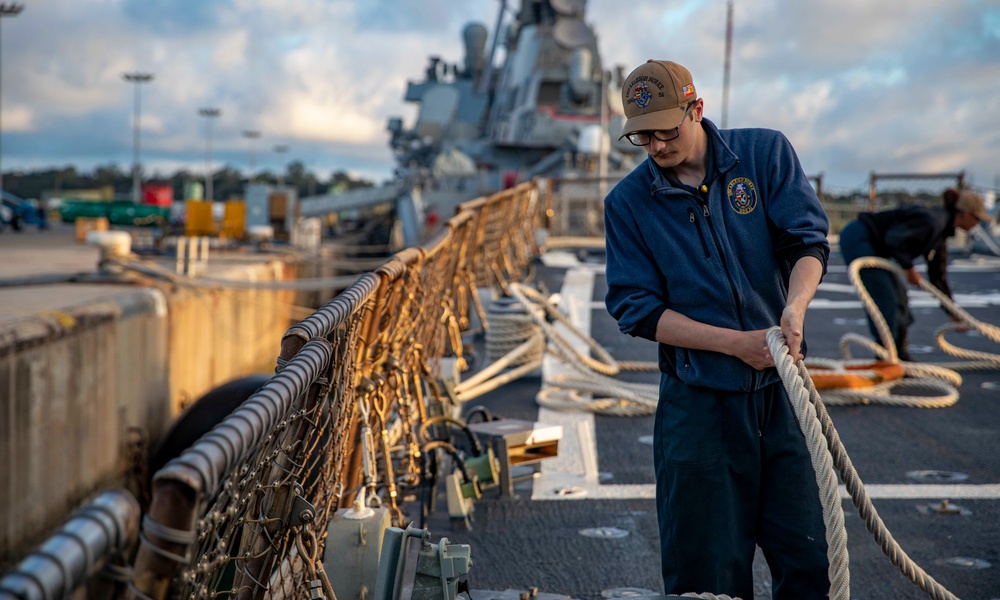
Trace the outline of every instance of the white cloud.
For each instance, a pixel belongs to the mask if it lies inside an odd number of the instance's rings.
[[[203,165],[205,138],[197,107],[214,105],[223,111],[213,130],[218,161],[245,166],[248,144],[241,131],[261,129],[259,165],[267,164],[266,149],[282,142],[314,169],[390,174],[393,167],[385,124],[390,115],[412,118],[414,110],[401,100],[407,80],[420,80],[431,53],[453,63],[462,59],[461,28],[472,17],[493,29],[497,0],[231,0],[189,6],[186,12],[165,0],[50,0],[28,4],[19,17],[4,20],[2,58],[3,164],[6,169],[67,162],[67,149],[84,148],[78,159],[80,166],[130,161],[133,88],[120,78],[126,70],[154,72],[154,82],[142,86],[143,155],[150,165]],[[809,172],[824,172],[834,185],[857,185],[873,170],[967,169],[989,186],[1000,171],[996,158],[1000,135],[1000,11],[991,0],[941,0],[824,0],[806,3],[777,0],[735,0],[729,126],[771,126],[787,133]],[[710,119],[721,117],[726,2],[634,0],[625,12],[617,0],[589,0],[586,20],[595,26],[606,67],[622,65],[626,73],[649,57],[675,60],[691,68]]]
[[[221,36],[216,41],[216,45],[212,54],[212,66],[223,71],[234,69],[244,69],[246,65],[248,41],[248,31],[235,31]]]
[[[905,83],[908,78],[906,73],[902,68],[880,69],[867,66],[863,66],[844,72],[841,78],[849,91],[858,92],[871,87],[890,87]]]
[[[5,131],[31,132],[35,126],[33,122],[33,113],[27,106],[15,106],[8,109],[5,108],[3,112],[3,120],[2,124]]]

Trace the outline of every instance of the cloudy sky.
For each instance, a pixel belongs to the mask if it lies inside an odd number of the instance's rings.
[[[205,169],[206,119],[198,115],[198,108],[217,107],[222,114],[212,121],[213,163],[249,170],[251,141],[241,132],[258,129],[262,136],[253,143],[257,169],[276,170],[295,159],[324,176],[339,169],[378,181],[390,178],[393,166],[385,123],[391,115],[413,122],[414,108],[401,102],[406,80],[420,80],[430,53],[456,63],[462,59],[461,30],[472,19],[493,28],[499,0],[18,0],[25,10],[19,16],[3,18],[0,95],[3,170],[72,165],[83,170],[115,162],[127,170],[132,161],[135,85],[122,80],[123,72],[149,72],[156,78],[141,88],[141,156],[146,172],[169,173],[179,168]],[[829,190],[864,188],[870,172],[965,172],[976,188],[1000,186],[1000,2],[989,0],[735,0],[729,125],[780,128],[792,141],[808,174],[822,174]],[[651,57],[679,61],[691,70],[710,119],[720,122],[726,0],[588,0],[586,20],[595,27],[606,66],[623,65],[626,71]],[[287,145],[287,154],[274,152],[275,145]]]

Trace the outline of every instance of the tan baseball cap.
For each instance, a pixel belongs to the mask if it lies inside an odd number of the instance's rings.
[[[956,209],[976,216],[981,221],[991,221],[992,217],[986,210],[984,200],[980,195],[969,190],[963,190],[959,195],[955,205]]]
[[[631,72],[625,80],[622,91],[622,97],[626,119],[620,139],[633,132],[640,131],[673,129],[679,125],[683,119],[686,105],[698,98],[690,72],[684,67],[674,62],[659,60],[649,60]]]

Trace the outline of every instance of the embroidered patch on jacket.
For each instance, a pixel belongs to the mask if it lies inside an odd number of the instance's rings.
[[[739,177],[730,181],[727,190],[728,197],[732,208],[739,214],[744,215],[753,211],[757,204],[757,194],[754,185],[749,179],[743,177]]]

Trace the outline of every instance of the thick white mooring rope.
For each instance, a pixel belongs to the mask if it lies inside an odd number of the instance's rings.
[[[510,335],[523,341],[495,364],[455,388],[468,398],[498,386],[488,379],[504,368],[517,364],[521,365],[501,378],[504,382],[522,374],[524,368],[538,368],[542,360],[537,357],[538,347],[546,345],[576,370],[579,375],[559,378],[549,383],[571,392],[557,398],[542,392],[538,397],[539,404],[550,408],[584,410],[623,416],[649,415],[655,412],[658,396],[658,385],[622,382],[613,378],[623,369],[658,370],[656,363],[627,363],[615,360],[609,353],[580,331],[540,293],[531,288],[515,283],[510,285],[511,294],[525,309],[535,327]],[[767,340],[776,366],[806,441],[820,494],[826,531],[831,588],[830,598],[837,600],[849,598],[849,563],[843,512],[835,466],[866,526],[891,562],[934,600],[958,600],[910,559],[888,531],[868,497],[863,485],[841,442],[805,364],[791,359],[779,326],[768,331]],[[579,353],[549,319],[560,323],[598,353],[600,361]],[[715,600],[733,600],[725,595],[687,593],[683,596]],[[579,391],[608,394],[614,397],[585,400]],[[518,322],[525,328],[529,324],[522,317]],[[532,357],[525,364],[524,356]]]
[[[613,378],[623,370],[658,370],[656,363],[619,362],[592,338],[584,334],[546,298],[539,292],[523,284],[511,283],[509,287],[512,296],[526,307],[549,343],[548,347],[559,357],[574,368],[575,372],[572,376],[553,377],[549,382],[553,387],[543,390],[537,395],[537,402],[546,408],[584,410],[618,416],[644,416],[654,414],[658,400],[658,385],[623,382]],[[559,323],[572,335],[579,339],[598,356],[598,360],[578,351],[554,324]],[[558,389],[606,395],[590,399],[580,395],[560,393]]]
[[[906,273],[896,264],[886,259],[871,256],[855,259],[848,267],[848,274],[850,281],[856,288],[863,305],[875,324],[885,348],[892,360],[898,359],[892,334],[889,330],[884,318],[860,279],[860,270],[866,268],[882,268],[905,280]],[[995,343],[1000,344],[1000,328],[978,320],[958,305],[954,301],[925,279],[921,278],[920,283],[921,287],[937,299],[949,313],[959,318],[959,322],[951,323],[939,328],[938,333],[961,329],[971,329],[976,330]],[[974,359],[971,363],[952,363],[943,365],[953,369],[995,369],[1000,367],[1000,355],[968,351],[951,347],[944,350],[954,356]]]
[[[849,598],[850,592],[849,585],[848,554],[846,544],[847,537],[844,525],[844,517],[836,475],[832,467],[832,458],[821,430],[815,407],[810,402],[809,393],[793,359],[789,353],[779,326],[768,330],[767,339],[775,366],[778,370],[808,447],[823,509],[831,587],[830,598],[836,600]]]
[[[511,283],[508,290],[519,305],[508,305],[505,309],[486,312],[491,325],[487,332],[487,353],[491,362],[489,366],[454,387],[455,396],[461,403],[470,400],[541,367],[544,354],[548,350],[574,368],[573,376],[557,376],[548,382],[553,386],[540,392],[537,398],[539,405],[558,410],[584,410],[618,416],[642,416],[654,414],[658,398],[658,385],[623,382],[613,378],[622,371],[659,371],[655,362],[618,361],[593,339],[583,333],[547,298],[535,289],[519,283]],[[556,325],[585,344],[598,358],[580,352]],[[590,399],[577,392],[607,395]],[[511,369],[501,375],[503,369]]]
[[[934,600],[958,600],[956,596],[947,590],[911,560],[894,539],[875,510],[826,410],[824,404],[809,375],[807,367],[800,361],[793,361],[779,327],[775,327],[768,331],[767,339],[776,366],[799,422],[810,451],[823,505],[824,519],[827,529],[828,553],[835,550],[830,559],[831,598],[849,597],[847,586],[847,553],[845,544],[840,555],[841,536],[846,543],[840,499],[835,476],[830,469],[830,461],[835,465],[857,509],[868,529],[892,563],[905,575]],[[821,429],[822,438],[817,434]]]

